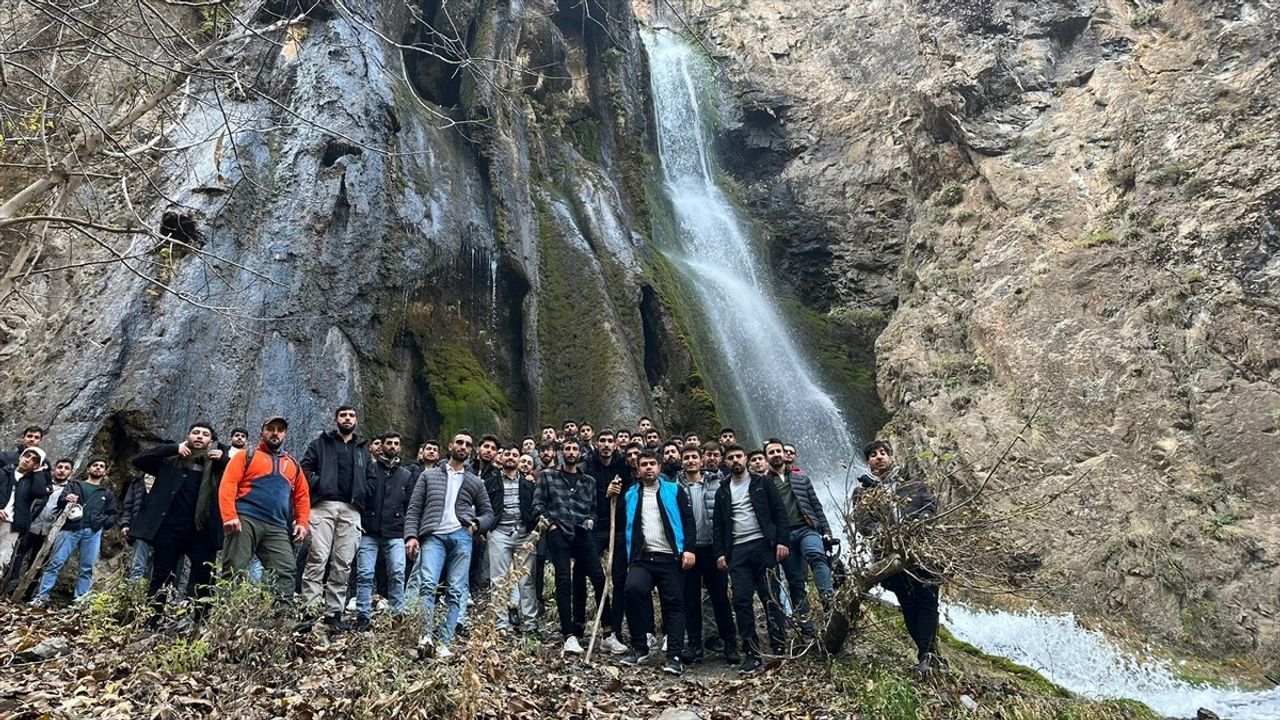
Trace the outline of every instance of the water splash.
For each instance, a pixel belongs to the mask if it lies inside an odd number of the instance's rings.
[[[831,396],[818,384],[815,371],[799,349],[772,288],[763,260],[752,238],[751,225],[718,184],[710,131],[713,99],[712,74],[704,59],[672,31],[652,30],[642,34],[649,56],[663,180],[674,214],[674,237],[662,237],[665,252],[689,289],[705,326],[703,356],[713,360],[713,380],[725,419],[732,419],[741,439],[757,443],[776,434],[796,444],[803,467],[821,483],[845,476],[840,464],[853,454],[854,440],[846,419]]]
[[[1091,698],[1128,698],[1143,702],[1161,715],[1184,718],[1195,716],[1199,708],[1208,708],[1227,720],[1275,720],[1280,717],[1280,688],[1258,691],[1191,683],[1178,677],[1171,662],[1161,660],[1135,660],[1102,633],[1082,627],[1072,614],[1046,614],[1034,611],[1023,614],[975,609],[961,604],[946,604],[943,611],[943,621],[955,636],[991,654],[1001,656],[1036,670],[1054,682],[1071,691]]]

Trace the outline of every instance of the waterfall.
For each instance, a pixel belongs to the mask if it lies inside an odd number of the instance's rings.
[[[713,73],[705,60],[674,32],[648,29],[642,34],[649,57],[663,179],[674,217],[673,237],[658,236],[660,248],[682,277],[704,326],[701,357],[713,362],[713,388],[725,419],[736,425],[740,438],[756,442],[775,435],[797,444],[801,464],[832,499],[827,512],[836,512],[846,489],[841,464],[856,454],[853,435],[836,402],[822,388],[795,341],[772,289],[762,253],[755,247],[750,223],[717,182],[709,115],[715,114]],[[1168,662],[1134,660],[1099,632],[1084,629],[1070,616],[978,610],[955,603],[945,605],[943,621],[956,636],[988,652],[1034,668],[1070,691],[1093,698],[1117,697],[1139,700],[1166,716],[1190,717],[1205,706],[1228,720],[1273,720],[1280,717],[1280,690],[1252,692],[1233,687],[1195,685],[1177,677]]]
[[[706,61],[678,36],[668,31],[646,31],[643,36],[649,56],[662,177],[675,221],[668,237],[658,237],[660,247],[681,277],[703,326],[696,341],[724,419],[734,426],[741,440],[758,443],[774,435],[797,445],[799,463],[821,484],[845,476],[840,464],[855,454],[853,434],[835,401],[820,385],[815,371],[796,342],[771,285],[769,269],[754,240],[751,224],[718,184],[708,111],[714,92],[710,68]]]

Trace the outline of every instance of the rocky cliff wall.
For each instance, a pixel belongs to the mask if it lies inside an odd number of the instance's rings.
[[[196,83],[163,147],[186,148],[160,162],[149,196],[132,199],[145,219],[175,246],[141,234],[115,249],[135,263],[106,262],[29,276],[21,295],[5,298],[0,393],[4,438],[31,422],[47,425],[54,453],[108,452],[120,464],[142,444],[160,437],[179,437],[196,418],[254,428],[265,411],[280,411],[290,419],[293,451],[331,423],[332,408],[348,401],[361,407],[367,431],[395,429],[419,440],[465,427],[513,434],[572,415],[615,424],[655,411],[673,425],[712,420],[704,403],[687,400],[698,378],[675,313],[654,288],[645,189],[653,141],[644,57],[629,4],[615,0],[569,1],[425,0],[420,3],[245,3],[240,11],[285,17],[309,9],[301,27],[255,41],[236,57],[220,59],[245,83]],[[53,238],[79,262],[111,257],[71,234]],[[86,183],[78,193],[111,213],[125,201]]]
[[[1039,405],[1025,438],[1005,462],[1002,497],[1014,504],[1049,485],[1070,487],[1047,523],[1020,531],[1037,547],[1020,580],[1091,616],[1122,619],[1150,638],[1214,657],[1241,655],[1279,669],[1280,495],[1273,477],[1280,458],[1280,130],[1275,100],[1277,9],[1259,2],[1068,0],[1026,2],[885,0],[867,2],[744,0],[691,8],[709,51],[719,56],[739,99],[739,123],[724,141],[740,158],[734,167],[752,210],[775,228],[775,264],[805,303],[836,321],[873,325],[880,396],[892,417],[886,429],[919,466],[960,486],[982,475]]]

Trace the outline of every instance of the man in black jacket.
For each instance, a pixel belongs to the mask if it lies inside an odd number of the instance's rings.
[[[523,553],[523,565],[507,599],[494,595],[493,606],[497,616],[496,630],[506,631],[511,629],[510,608],[517,608],[521,627],[528,633],[537,633],[538,600],[535,595],[533,582],[534,552],[524,550],[534,526],[533,501],[535,486],[533,480],[519,472],[520,447],[513,443],[500,450],[498,458],[501,469],[500,474],[484,481],[495,517],[495,523],[488,540],[489,566],[491,589],[495,594],[510,572],[517,555]]]
[[[398,433],[391,432],[383,435],[382,454],[368,466],[368,492],[362,516],[362,534],[357,555],[356,588],[357,619],[355,629],[361,632],[369,627],[377,562],[380,555],[386,565],[388,598],[391,612],[401,614],[405,607],[406,556],[404,536],[405,518],[416,478],[409,469],[401,464],[402,438]]]
[[[25,428],[20,436],[18,444],[15,449],[10,451],[0,452],[0,467],[11,466],[16,466],[22,452],[30,448],[39,447],[42,442],[45,433],[43,428],[37,425],[32,425]]]
[[[596,451],[585,462],[584,471],[594,478],[596,490],[596,521],[592,532],[598,550],[602,555],[608,552],[610,536],[614,538],[610,572],[613,591],[607,611],[611,632],[602,642],[603,648],[615,654],[624,654],[628,649],[623,637],[623,623],[625,616],[625,605],[620,593],[625,583],[627,568],[626,542],[623,533],[625,513],[624,504],[619,501],[614,515],[610,515],[611,498],[626,492],[634,482],[632,470],[623,454],[617,451],[616,437],[612,429],[603,427],[596,439]],[[617,494],[611,496],[608,490],[615,477],[621,480]],[[575,583],[584,582],[575,578]]]
[[[167,589],[177,583],[180,563],[184,557],[190,564],[186,596],[199,601],[208,595],[213,566],[222,544],[222,522],[215,496],[227,463],[225,450],[218,444],[211,424],[199,420],[189,426],[185,439],[181,443],[157,445],[132,459],[135,468],[154,477],[151,489],[141,507],[131,517],[128,535],[137,541],[149,543],[152,548],[152,565],[148,587],[154,610],[152,622],[157,622],[166,602]]]
[[[740,673],[751,673],[763,667],[754,614],[753,595],[758,596],[764,608],[771,647],[774,654],[785,653],[784,615],[778,601],[778,586],[776,575],[769,571],[788,557],[789,526],[786,513],[776,486],[767,478],[747,471],[748,455],[740,445],[728,445],[723,456],[730,475],[721,484],[715,495],[712,539],[718,567],[728,573],[732,588],[732,604],[735,612],[743,656]],[[753,451],[752,455],[764,456],[762,451]]]
[[[667,661],[663,671],[675,675],[682,675],[685,632],[684,573],[694,566],[696,556],[692,552],[696,531],[688,493],[674,481],[658,475],[659,463],[655,453],[645,452],[640,456],[637,466],[639,481],[625,493],[626,518],[625,526],[628,568],[623,592],[632,639],[632,650],[622,662],[635,666],[648,658],[647,627],[652,615],[652,594],[655,586],[658,590],[666,640]]]
[[[487,545],[488,540],[486,531],[473,538],[473,548],[468,575],[468,583],[470,595],[469,603],[473,603],[478,598],[485,598],[490,587]],[[496,435],[486,434],[481,437],[476,450],[476,455],[470,464],[471,471],[485,483],[486,488],[501,475],[501,469],[497,462],[501,441]]]
[[[866,446],[863,452],[872,474],[859,477],[860,486],[852,496],[858,534],[871,542],[873,555],[880,555],[879,538],[885,531],[892,531],[892,526],[924,520],[937,514],[936,498],[923,482],[908,478],[894,460],[892,448],[887,441],[877,440]],[[925,567],[912,566],[881,581],[882,587],[895,593],[909,634],[917,647],[917,670],[922,674],[929,674],[938,664],[936,641],[939,623],[939,589],[936,576]]]
[[[75,599],[83,597],[91,589],[94,568],[99,556],[102,532],[114,526],[117,518],[116,500],[111,490],[102,486],[108,474],[108,463],[102,459],[93,459],[88,465],[85,478],[80,481],[71,481],[58,500],[56,509],[59,514],[69,503],[76,503],[80,508],[69,512],[65,523],[56,538],[42,576],[39,590],[31,604],[38,606],[45,606],[59,574],[73,552],[79,550],[79,572],[74,592]]]
[[[65,488],[74,470],[74,462],[68,458],[61,458],[54,463],[52,474],[42,470],[23,474],[16,484],[13,524],[20,532],[16,551],[10,567],[6,592],[11,593],[16,589],[25,565],[29,566],[44,544],[52,522],[53,508],[45,515],[46,504],[55,490],[59,495]],[[16,468],[3,468],[0,472],[14,478]]]
[[[785,450],[786,446],[780,439],[772,438],[765,442],[764,449],[770,470],[770,478],[775,484],[786,509],[791,530],[788,540],[789,556],[783,565],[795,619],[799,620],[803,636],[812,638],[815,634],[815,626],[808,599],[808,575],[811,568],[814,583],[825,606],[834,595],[833,577],[824,542],[831,540],[831,530],[813,483],[808,476],[792,467]]]
[[[25,484],[44,481],[48,471],[45,465],[45,452],[38,447],[32,446],[25,449],[20,453],[14,465],[0,468],[0,578],[7,571],[19,540],[25,529],[19,508],[22,504],[19,489]],[[30,507],[27,506],[25,520],[28,525]]]
[[[342,618],[351,567],[361,536],[361,518],[367,486],[369,456],[364,439],[356,434],[357,414],[353,407],[344,405],[335,410],[335,429],[324,433],[310,443],[300,464],[309,485],[311,504],[309,527],[310,542],[300,590],[304,604],[315,608],[323,600],[322,610],[325,624],[334,630],[343,631],[349,629]]]
[[[144,473],[136,478],[126,489],[120,519],[121,534],[133,549],[132,560],[129,575],[131,581],[147,576],[151,564],[152,550],[150,543],[138,540],[129,533],[134,517],[139,515],[154,481],[154,477]]]

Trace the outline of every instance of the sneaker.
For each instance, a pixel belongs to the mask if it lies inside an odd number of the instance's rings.
[[[357,603],[355,597],[349,599],[345,607],[345,612],[355,612],[357,609]]]
[[[752,674],[760,670],[764,666],[759,656],[748,655],[739,666],[738,670],[740,674]]]
[[[383,598],[379,598],[374,606],[376,611],[383,612],[389,610],[390,606],[388,601]]]
[[[322,622],[333,631],[342,633],[350,631],[350,626],[345,623],[341,614],[336,612],[326,616]]]
[[[742,659],[736,648],[729,647],[724,650],[724,657],[727,664],[732,665],[738,665],[741,663]]]
[[[687,665],[697,664],[703,662],[704,658],[704,651],[700,648],[687,648],[681,656],[682,661]]]
[[[667,651],[667,639],[664,635],[664,637],[662,641],[661,648],[662,652],[666,653]]]
[[[623,665],[634,666],[643,663],[649,659],[650,654],[647,650],[631,649],[629,653],[620,661]]]
[[[647,645],[650,650],[655,650],[658,646],[658,640],[655,634],[651,633],[647,633]]]
[[[354,625],[354,630],[357,632],[365,632],[369,630],[371,626],[371,621],[369,616],[365,615],[358,615]]]
[[[601,644],[602,648],[614,655],[621,655],[628,652],[628,647],[617,639],[615,635],[610,635]]]
[[[663,672],[672,675],[678,676],[683,674],[684,666],[680,658],[676,656],[669,656],[663,668]]]
[[[29,605],[34,608],[47,608],[49,602],[47,597],[37,596],[30,601]]]
[[[435,647],[435,657],[438,659],[446,659],[453,657],[454,653],[449,649],[447,645],[441,644]]]
[[[567,654],[581,654],[585,652],[581,645],[579,639],[575,636],[569,636],[565,641],[563,648],[563,652]]]

